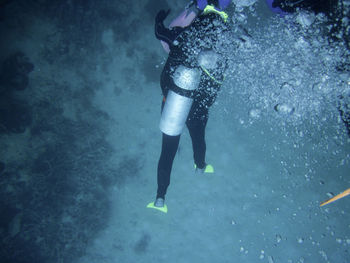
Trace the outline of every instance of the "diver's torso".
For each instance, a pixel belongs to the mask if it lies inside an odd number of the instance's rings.
[[[199,67],[198,62],[198,56],[202,50],[212,50],[219,54],[222,53],[220,43],[220,37],[224,32],[228,30],[226,23],[223,21],[219,15],[211,13],[212,14],[203,15],[198,17],[176,38],[171,47],[169,55],[169,60],[173,62],[174,66],[178,63],[190,68]]]
[[[171,46],[169,56],[165,66],[163,70],[161,79],[163,95],[166,96],[168,91],[174,83],[172,77],[177,67],[181,65],[190,68],[196,68],[201,71],[201,80],[198,88],[195,93],[194,100],[198,102],[200,106],[210,107],[215,100],[218,91],[220,87],[218,80],[221,82],[224,77],[224,73],[226,66],[226,62],[224,58],[224,46],[219,42],[224,32],[228,30],[226,23],[217,14],[209,14],[207,15],[197,17],[175,40]],[[203,71],[203,67],[201,67],[199,58],[206,52],[210,52],[216,56],[218,62],[214,67],[209,69],[211,77]]]

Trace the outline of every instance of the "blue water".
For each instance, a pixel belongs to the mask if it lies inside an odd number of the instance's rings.
[[[325,16],[302,11],[283,17],[271,13],[263,1],[235,0],[228,12],[231,16],[232,34],[227,38],[229,65],[225,82],[211,111],[206,133],[207,159],[215,168],[214,175],[197,175],[193,169],[191,141],[187,131],[182,135],[179,150],[173,166],[171,182],[166,199],[168,214],[145,208],[148,203],[154,201],[156,186],[156,171],[161,145],[161,134],[158,128],[160,113],[161,93],[159,85],[159,76],[167,56],[153,34],[153,19],[159,8],[172,8],[167,24],[179,13],[187,2],[158,0],[140,1],[14,1],[0,1],[0,61],[3,65],[0,75],[0,110],[25,108],[31,118],[21,122],[7,111],[6,117],[15,121],[7,122],[0,118],[0,254],[1,262],[113,263],[122,262],[245,262],[292,263],[313,262],[348,263],[350,245],[349,196],[320,208],[320,203],[350,187],[349,171],[350,151],[348,132],[339,112],[349,106],[350,75],[342,66],[348,63],[349,51],[343,35],[332,39],[329,34],[332,27]],[[28,84],[23,81],[23,61],[16,62],[15,79],[24,89],[15,89],[15,84],[4,80],[10,66],[3,62],[17,51],[22,51],[35,69],[27,74]],[[10,125],[22,127],[22,132],[12,132]],[[340,21],[345,27],[348,23],[345,14]],[[349,1],[343,0],[344,11],[350,6]]]

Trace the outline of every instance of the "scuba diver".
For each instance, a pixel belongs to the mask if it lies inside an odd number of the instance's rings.
[[[209,107],[213,104],[224,79],[224,74],[227,62],[223,54],[225,43],[225,32],[228,32],[228,16],[224,11],[229,5],[231,0],[198,0],[190,2],[185,11],[170,28],[166,28],[163,23],[170,11],[160,10],[155,19],[155,36],[166,44],[162,46],[168,46],[169,55],[162,72],[160,81],[163,97],[161,118],[159,127],[162,132],[162,147],[157,172],[157,192],[155,202],[150,203],[147,207],[154,208],[166,213],[167,207],[164,202],[167,189],[170,183],[170,176],[174,158],[177,151],[182,131],[186,123],[192,142],[193,154],[196,173],[214,173],[213,166],[206,163],[205,156],[206,152],[205,129],[207,124]]]

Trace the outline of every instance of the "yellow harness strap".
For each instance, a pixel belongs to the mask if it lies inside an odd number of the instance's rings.
[[[201,68],[212,80],[220,85],[222,85],[222,82],[219,81],[211,75],[207,69],[202,66],[200,66]]]
[[[226,23],[228,19],[228,14],[226,12],[217,10],[213,5],[207,5],[203,11],[204,16],[205,15],[211,13],[215,13],[221,16],[221,17],[224,21]]]

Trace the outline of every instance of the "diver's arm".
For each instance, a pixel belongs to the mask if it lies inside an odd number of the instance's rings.
[[[170,10],[166,11],[163,10],[159,11],[155,19],[155,34],[156,38],[165,42],[171,47],[172,43],[176,38],[184,29],[184,28],[179,27],[175,27],[171,29],[165,27],[163,22],[164,20],[170,12]]]
[[[155,24],[155,34],[156,38],[165,42],[170,45],[172,42],[173,36],[172,38],[171,30],[165,27],[163,23],[164,22],[160,22]]]

